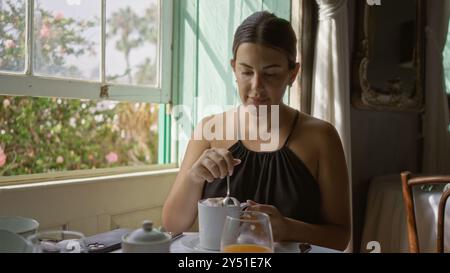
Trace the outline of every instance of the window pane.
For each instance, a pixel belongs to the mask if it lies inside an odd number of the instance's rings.
[[[97,101],[20,97],[0,96],[0,176],[41,173],[60,171],[90,169],[149,164],[156,164],[158,160],[157,156],[158,144],[158,104],[130,103],[120,103],[109,101]]]
[[[26,31],[25,33],[26,25],[26,5],[25,0],[0,0],[0,70],[12,72],[24,72],[25,68],[25,51]]]
[[[106,14],[107,18],[106,63],[106,77],[109,82],[125,84],[142,85],[157,85],[159,61],[158,47],[159,43],[159,9],[157,0],[134,0],[131,2],[120,0],[111,0],[107,2]]]
[[[35,74],[56,77],[64,77],[88,80],[99,80],[100,46],[100,31],[101,1],[65,0],[67,1],[55,0],[36,0],[34,10],[34,56],[33,69]]]

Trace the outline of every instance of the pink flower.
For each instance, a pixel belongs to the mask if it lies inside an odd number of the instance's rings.
[[[114,163],[118,161],[118,156],[115,152],[111,152],[109,153],[105,156],[105,160],[106,159],[108,163]]]
[[[62,156],[58,156],[56,160],[57,165],[58,164],[62,164],[64,162],[64,158]]]
[[[63,12],[57,11],[59,12],[55,12],[54,17],[55,15],[55,20],[58,21],[59,21],[63,19],[64,19],[64,15]]]
[[[7,157],[2,148],[0,146],[0,167],[4,166],[6,162]]]
[[[42,38],[48,38],[50,35],[50,31],[51,31],[49,26],[48,24],[44,24],[41,29],[40,32],[41,39]]]
[[[13,40],[9,39],[5,41],[5,45],[4,43],[6,49],[15,48],[16,46],[16,44]]]
[[[4,99],[3,102],[3,106],[5,109],[9,107],[11,103],[10,104],[10,100],[6,99]]]
[[[155,132],[156,132],[158,128],[157,124],[153,124],[152,126],[151,124],[150,131]]]

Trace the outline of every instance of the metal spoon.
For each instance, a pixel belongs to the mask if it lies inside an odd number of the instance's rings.
[[[227,176],[227,191],[226,196],[222,201],[222,205],[225,206],[239,206],[240,204],[240,203],[236,198],[232,197],[230,197],[230,178],[228,174]]]

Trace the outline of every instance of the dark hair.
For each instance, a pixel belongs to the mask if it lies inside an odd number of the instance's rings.
[[[287,56],[289,69],[295,68],[297,52],[296,46],[297,40],[295,33],[290,23],[286,20],[278,17],[273,14],[266,11],[260,11],[252,14],[251,16],[247,17],[237,29],[234,36],[233,49],[233,58],[236,58],[238,47],[243,43],[247,43],[247,42],[265,45],[284,52]]]

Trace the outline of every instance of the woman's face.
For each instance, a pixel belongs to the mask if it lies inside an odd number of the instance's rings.
[[[235,59],[230,62],[232,66],[236,77],[240,96],[242,102],[245,106],[250,105],[258,106],[261,105],[280,105],[287,86],[294,81],[299,69],[299,63],[294,69],[288,70],[288,59],[285,53],[260,44],[250,43],[243,43],[238,48]]]

